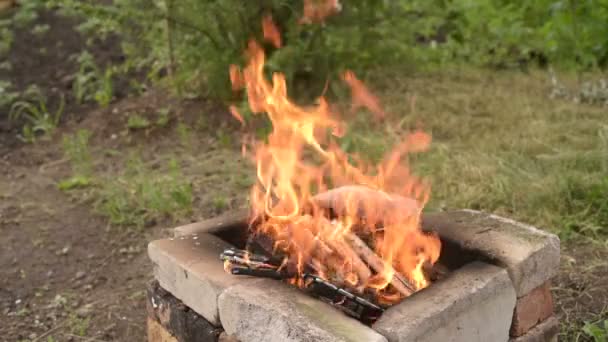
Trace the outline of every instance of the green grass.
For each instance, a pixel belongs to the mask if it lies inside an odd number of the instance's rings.
[[[549,100],[550,82],[547,73],[534,72],[530,74],[463,69],[438,73],[432,72],[410,77],[380,76],[370,87],[380,89],[379,94],[391,116],[385,124],[361,124],[351,119],[351,137],[346,148],[376,160],[405,132],[421,125],[434,136],[431,151],[412,156],[412,165],[416,173],[429,177],[432,183],[432,198],[427,210],[450,208],[470,208],[489,211],[515,218],[550,230],[567,239],[574,236],[605,237],[608,233],[608,123],[605,108],[560,100]]]
[[[127,127],[134,130],[137,129],[144,129],[150,127],[151,124],[149,120],[137,114],[130,114],[127,123]]]
[[[118,175],[109,176],[100,182],[100,189],[94,194],[97,210],[109,219],[111,223],[116,225],[135,226],[141,227],[150,222],[167,217],[174,218],[187,216],[191,213],[193,197],[192,186],[183,176],[177,162],[173,159],[169,162],[166,169],[153,170],[148,167],[136,157],[131,157],[128,161],[125,171]]]

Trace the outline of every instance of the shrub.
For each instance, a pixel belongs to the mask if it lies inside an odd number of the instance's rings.
[[[265,0],[255,1],[233,0],[115,0],[110,5],[91,0],[51,0],[48,4],[60,7],[66,14],[82,16],[83,21],[79,28],[101,38],[116,34],[122,36],[122,47],[128,58],[124,65],[125,69],[146,67],[152,80],[159,80],[168,74],[178,92],[201,94],[203,90],[210,95],[225,99],[232,98],[228,77],[228,65],[243,62],[243,53],[250,38],[261,40],[261,19],[270,13],[283,35],[284,48],[278,49],[266,44],[269,71],[280,70],[287,75],[289,89],[299,94],[307,91],[318,94],[327,82],[347,67],[358,73],[386,65],[403,66],[451,63],[457,61],[503,67],[517,66],[534,60],[582,68],[605,66],[608,61],[608,44],[605,39],[608,34],[608,0],[541,0],[537,1],[471,0],[424,0],[396,1],[354,0],[344,1],[341,12],[326,19],[325,23],[301,24],[303,0]]]

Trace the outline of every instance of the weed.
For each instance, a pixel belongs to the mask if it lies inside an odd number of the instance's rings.
[[[75,134],[63,136],[63,147],[65,156],[70,160],[72,168],[73,174],[85,178],[91,176],[93,171],[93,166],[91,153],[89,147],[89,143],[91,135],[91,132],[85,129],[80,129]]]
[[[0,56],[3,56],[9,53],[10,50],[13,42],[14,36],[13,32],[9,27],[1,26],[0,27]]]
[[[10,82],[8,81],[0,80],[0,107],[4,107],[5,106],[10,105],[17,100],[19,96],[19,92],[10,91],[11,86],[12,86]]]
[[[11,107],[9,118],[12,120],[24,119],[26,122],[23,127],[22,132],[21,139],[27,142],[34,142],[38,134],[47,135],[52,135],[56,128],[63,113],[64,106],[65,102],[62,96],[59,107],[53,114],[47,108],[46,101],[41,97],[37,102],[21,101],[15,102]]]
[[[82,318],[74,313],[70,313],[67,324],[71,333],[78,336],[84,337],[86,334],[90,324],[90,318]]]
[[[131,158],[128,163],[126,172],[120,176],[105,180],[102,184],[102,188],[97,195],[98,199],[96,206],[101,213],[109,218],[111,223],[119,225],[133,225],[141,227],[146,223],[166,217],[174,218],[191,212],[193,198],[192,187],[188,181],[184,179],[178,164],[174,159],[169,162],[166,170],[149,170],[138,158]]]
[[[151,125],[149,120],[137,114],[130,114],[127,123],[127,127],[134,130],[147,128]]]
[[[157,111],[157,116],[156,125],[160,127],[166,127],[168,124],[170,120],[170,109],[168,108],[162,108]]]
[[[63,191],[67,191],[79,188],[83,188],[87,187],[91,185],[91,179],[87,177],[81,175],[77,175],[63,180],[58,183],[58,189]]]
[[[114,69],[108,68],[102,72],[96,64],[92,55],[87,51],[83,51],[76,59],[79,64],[79,69],[76,75],[73,83],[74,95],[77,101],[80,103],[93,100],[103,107],[107,106],[112,100],[114,94],[113,83]]]
[[[228,206],[228,200],[223,196],[218,196],[213,199],[212,204],[216,211],[221,211],[225,210]]]
[[[232,145],[232,136],[224,130],[220,128],[217,132],[217,138],[221,146],[225,148],[230,148]]]
[[[603,342],[608,340],[608,320],[602,320],[604,321],[592,322],[588,322],[583,326],[582,331],[587,335],[592,338],[594,342]]]
[[[32,34],[37,35],[42,35],[49,31],[50,27],[48,24],[37,24],[39,25],[35,25],[31,30]]]
[[[177,126],[176,128],[179,139],[182,146],[190,146],[191,144],[191,130],[188,126],[183,123],[180,122]]]

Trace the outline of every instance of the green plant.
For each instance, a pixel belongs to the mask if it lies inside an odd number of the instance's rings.
[[[74,96],[79,103],[93,100],[103,107],[107,106],[112,100],[114,93],[113,84],[114,68],[107,68],[103,73],[96,64],[92,55],[88,51],[84,51],[76,58],[80,68],[76,74],[73,84]]]
[[[10,89],[12,85],[9,81],[0,80],[0,107],[4,107],[5,106],[10,105],[19,97],[19,93],[18,92],[10,91]]]
[[[85,336],[90,325],[90,318],[82,318],[77,315],[78,314],[72,313],[69,316],[68,325],[71,333],[81,337]]]
[[[588,322],[583,326],[582,331],[588,336],[592,338],[594,342],[603,342],[608,340],[608,320],[602,320],[604,321],[592,322]]]
[[[141,129],[148,128],[151,124],[149,120],[141,116],[136,114],[132,114],[131,116],[130,114],[127,123],[127,127],[130,129]]]
[[[9,113],[9,119],[14,120],[24,119],[25,121],[20,138],[27,142],[34,142],[38,134],[47,135],[52,135],[56,128],[63,113],[65,103],[63,97],[61,98],[59,106],[55,112],[51,113],[47,108],[46,100],[41,96],[37,101],[18,101],[13,104]]]
[[[104,215],[108,217],[111,223],[119,225],[134,225],[140,227],[149,222],[165,217],[174,218],[189,213],[192,208],[193,193],[191,184],[184,178],[176,161],[172,159],[168,164],[167,170],[151,170],[143,165],[141,161],[133,157],[128,163],[126,172],[118,177],[102,181],[102,187],[97,195],[96,207]]]
[[[65,156],[70,160],[72,166],[72,170],[75,175],[86,176],[91,176],[93,167],[92,158],[89,147],[89,143],[92,133],[85,129],[79,129],[75,134],[63,136],[63,147]]]
[[[65,156],[70,160],[72,171],[72,176],[66,179],[61,180],[57,185],[60,190],[67,191],[78,188],[82,188],[90,186],[92,182],[91,179],[93,172],[93,168],[92,157],[89,148],[89,141],[91,136],[91,132],[84,129],[80,129],[75,134],[63,136],[63,147]]]

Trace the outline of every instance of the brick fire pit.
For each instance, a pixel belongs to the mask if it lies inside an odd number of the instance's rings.
[[[443,246],[440,261],[450,268],[450,273],[444,278],[387,309],[371,327],[351,318],[329,305],[277,280],[234,276],[225,272],[218,256],[224,249],[240,243],[247,229],[248,212],[235,212],[214,219],[175,228],[174,237],[151,242],[147,248],[154,265],[155,280],[148,290],[148,337],[149,341],[364,341],[557,341],[558,321],[553,315],[553,304],[549,281],[557,273],[559,264],[559,240],[556,236],[508,219],[470,210],[423,215],[423,229],[438,232]]]

